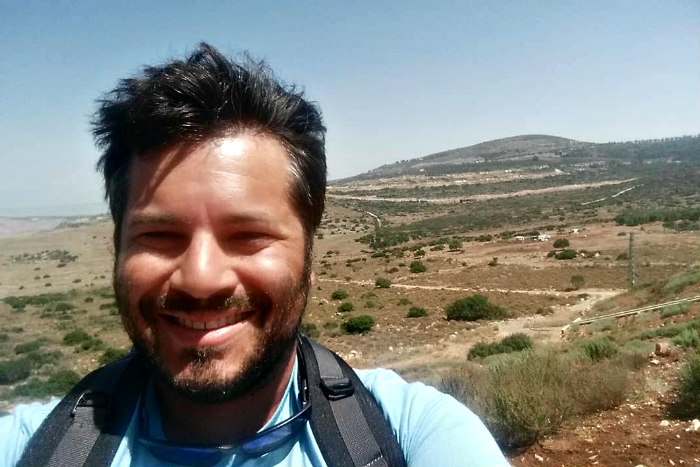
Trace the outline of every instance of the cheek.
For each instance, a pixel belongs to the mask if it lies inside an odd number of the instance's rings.
[[[245,286],[251,287],[263,292],[273,298],[297,284],[301,277],[303,269],[303,261],[277,255],[263,255],[253,261],[241,265],[237,270],[241,283]]]

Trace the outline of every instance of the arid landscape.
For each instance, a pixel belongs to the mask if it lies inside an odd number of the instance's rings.
[[[389,165],[349,179],[330,183],[326,212],[315,242],[312,288],[301,328],[359,368],[379,366],[393,369],[407,379],[436,385],[463,401],[481,415],[515,466],[642,465],[700,465],[699,359],[700,331],[700,139],[696,137],[599,145],[546,136],[532,135],[489,142]],[[111,221],[98,217],[34,224],[16,219],[0,219],[0,271],[0,409],[9,410],[17,403],[60,395],[83,374],[125,353],[130,345],[121,327],[111,288],[113,254]],[[607,315],[643,308],[630,314]]]

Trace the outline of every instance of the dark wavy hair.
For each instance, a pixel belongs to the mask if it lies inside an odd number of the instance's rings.
[[[103,151],[96,167],[104,176],[105,194],[115,226],[114,237],[115,250],[119,254],[119,238],[127,202],[130,161],[135,157],[144,157],[151,152],[178,143],[195,143],[222,136],[232,131],[251,129],[277,138],[287,151],[294,180],[290,195],[304,226],[308,249],[320,222],[324,208],[326,183],[325,130],[319,108],[312,102],[305,100],[302,92],[279,81],[265,63],[253,60],[247,55],[239,62],[233,61],[208,44],[202,43],[184,60],[172,60],[160,66],[144,67],[138,76],[121,80],[117,86],[98,100],[99,107],[92,122],[93,132],[97,146]]]

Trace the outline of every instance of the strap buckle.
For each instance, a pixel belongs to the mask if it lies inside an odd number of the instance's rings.
[[[320,386],[327,398],[332,401],[342,399],[353,395],[354,391],[354,387],[351,381],[347,378],[321,378]]]

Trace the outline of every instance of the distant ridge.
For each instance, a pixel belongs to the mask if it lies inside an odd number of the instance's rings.
[[[558,158],[572,150],[593,144],[556,136],[531,134],[498,139],[480,143],[470,146],[444,151],[409,160],[405,160],[381,166],[360,175],[335,181],[341,183],[359,179],[368,179],[395,176],[407,173],[414,173],[423,169],[441,166],[453,166],[483,162],[504,161],[511,161],[536,158],[543,160]]]

